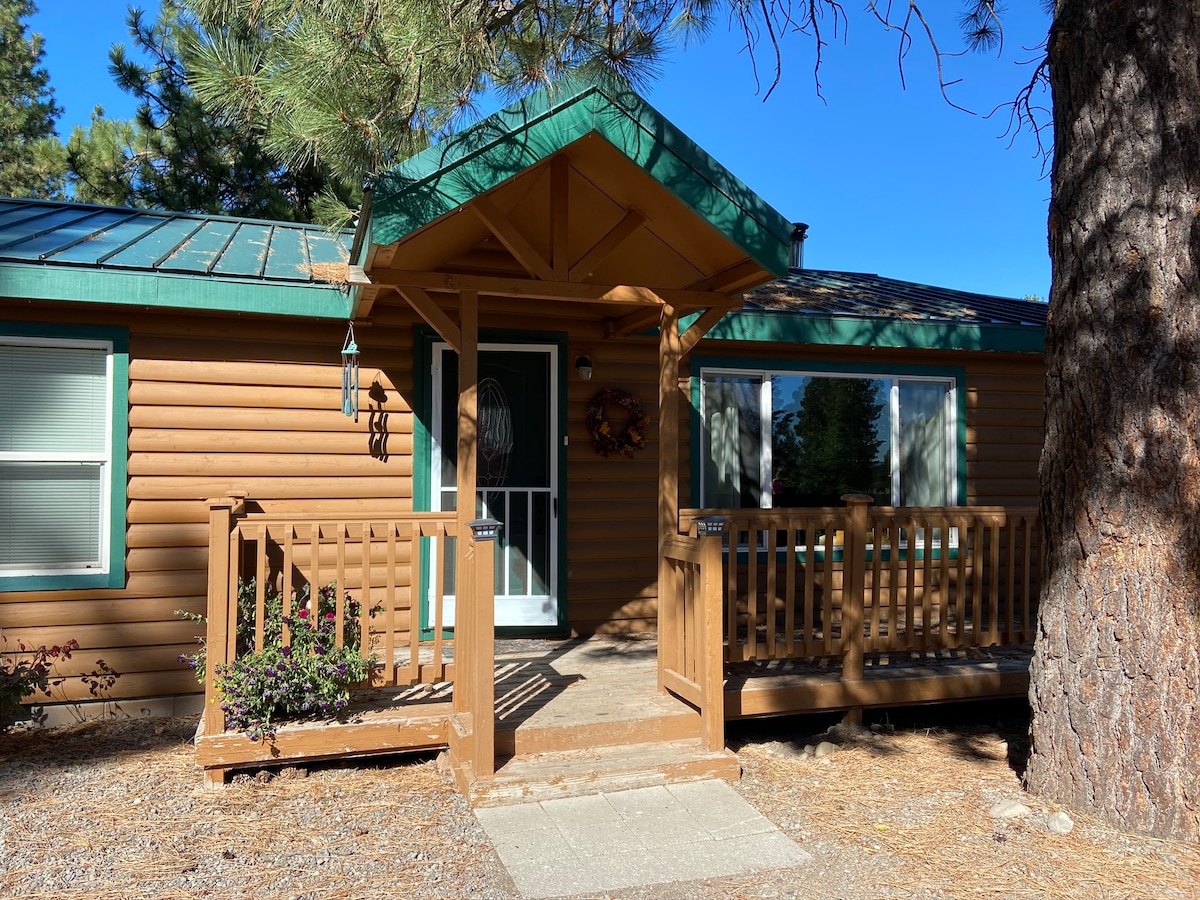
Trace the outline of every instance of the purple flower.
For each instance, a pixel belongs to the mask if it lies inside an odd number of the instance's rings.
[[[281,650],[281,654],[286,658],[290,658],[292,654],[292,648],[289,644],[289,646],[284,646]]]

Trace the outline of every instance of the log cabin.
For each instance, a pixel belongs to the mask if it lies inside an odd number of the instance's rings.
[[[867,707],[1023,694],[1036,608],[1039,554],[1037,463],[1041,447],[1044,305],[802,266],[803,227],[786,220],[624,85],[566,80],[529,96],[376,178],[353,231],[225,217],[27,200],[0,200],[0,622],[9,646],[80,642],[63,675],[85,673],[100,656],[121,676],[98,698],[68,679],[52,698],[65,709],[110,715],[202,713],[196,755],[211,784],[241,765],[447,747],[458,782],[475,803],[567,790],[596,776],[571,769],[570,753],[607,748],[624,784],[737,772],[723,739],[728,718],[840,709],[854,722]],[[370,602],[375,669],[365,701],[342,722],[296,724],[258,742],[226,729],[211,671],[236,653],[239,583],[263,585],[326,585]],[[207,685],[178,659],[195,650],[198,625],[178,612],[207,616]],[[534,652],[511,638],[544,638],[550,650]]]

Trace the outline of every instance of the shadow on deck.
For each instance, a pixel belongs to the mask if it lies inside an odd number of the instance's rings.
[[[497,772],[491,783],[481,783],[471,801],[483,804],[636,786],[703,777],[738,778],[737,759],[726,751],[714,753],[700,749],[701,718],[696,708],[657,688],[657,641],[652,637],[598,638],[561,640],[497,640],[494,672]],[[880,707],[1022,695],[1027,690],[1029,654],[1022,649],[941,652],[868,655],[862,682],[842,682],[836,658],[727,664],[724,708],[729,719],[835,710],[855,706]],[[255,742],[238,733],[196,736],[197,759],[211,785],[223,782],[230,769],[445,748],[449,741],[453,685],[446,683],[359,691],[345,720],[282,725],[271,739]]]

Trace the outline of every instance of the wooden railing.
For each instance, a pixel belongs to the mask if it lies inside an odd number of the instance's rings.
[[[254,618],[255,650],[262,649],[268,593],[278,596],[284,619],[301,612],[292,606],[332,585],[336,606],[336,646],[343,646],[347,602],[360,604],[361,648],[373,658],[370,681],[373,686],[449,682],[456,678],[450,641],[444,638],[445,561],[449,539],[457,536],[455,513],[399,513],[388,516],[364,516],[247,512],[244,498],[236,496],[210,501],[210,536],[205,733],[223,733],[225,726],[214,676],[217,667],[229,664],[237,657],[240,617]],[[424,571],[432,588],[426,641],[421,641],[420,592]],[[239,585],[253,584],[253,610],[244,602],[239,613]]]
[[[725,560],[722,604],[724,660],[731,662],[841,656],[844,678],[861,677],[864,653],[909,652],[1027,644],[1033,641],[1042,555],[1036,510],[993,507],[869,508],[869,498],[848,498],[846,508],[779,510],[683,510],[679,516],[683,529],[699,516],[724,516],[732,521],[722,552]]]
[[[659,687],[669,690],[698,708],[701,714],[701,738],[706,749],[716,750],[724,748],[724,712],[723,667],[721,651],[721,609],[722,537],[718,534],[704,537],[666,536],[663,545],[663,564],[659,571],[667,584],[660,584],[659,631]]]

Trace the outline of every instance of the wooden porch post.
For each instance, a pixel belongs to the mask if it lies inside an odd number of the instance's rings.
[[[495,702],[493,677],[495,644],[494,581],[494,544],[500,523],[495,518],[474,519],[469,525],[469,534],[464,534],[463,541],[470,544],[473,563],[471,592],[473,641],[471,655],[478,661],[472,664],[473,684],[471,715],[473,728],[473,746],[474,770],[477,777],[486,778],[495,774]]]
[[[701,582],[698,593],[699,608],[697,614],[699,653],[698,677],[703,701],[701,711],[701,739],[704,749],[714,751],[723,750],[725,746],[724,679],[724,665],[722,640],[724,587],[723,566],[723,536],[731,524],[727,518],[711,517],[701,532]],[[737,549],[731,548],[731,557]]]
[[[864,672],[864,644],[863,619],[865,599],[867,508],[874,498],[863,494],[848,494],[841,497],[848,507],[847,525],[843,547],[843,572],[844,582],[842,612],[842,682],[861,682]],[[848,708],[842,722],[848,725],[862,724],[863,706]]]
[[[478,294],[474,290],[465,290],[460,293],[460,331],[457,460],[455,663],[454,709],[467,733],[464,744],[475,774],[485,776],[494,773],[494,736],[492,729],[494,649],[494,602],[491,564],[481,567],[481,556],[491,559],[489,543],[481,555],[470,524],[476,519],[477,470]]]
[[[678,329],[678,312],[671,304],[663,304],[659,342],[659,412],[658,475],[659,479],[658,500],[659,519],[658,526],[658,614],[661,616],[672,598],[665,603],[661,592],[672,583],[665,559],[665,539],[679,532],[679,500],[678,483],[679,451],[679,393],[678,374],[682,352]],[[660,651],[658,658],[658,686],[662,691],[666,659]]]
[[[475,291],[462,291],[460,295],[460,348],[459,353],[456,455],[456,543],[455,588],[456,601],[455,622],[455,669],[454,709],[458,713],[469,713],[474,707],[474,691],[476,686],[475,627],[475,607],[473,592],[474,556],[469,524],[475,517],[477,428],[478,332],[478,299]]]

